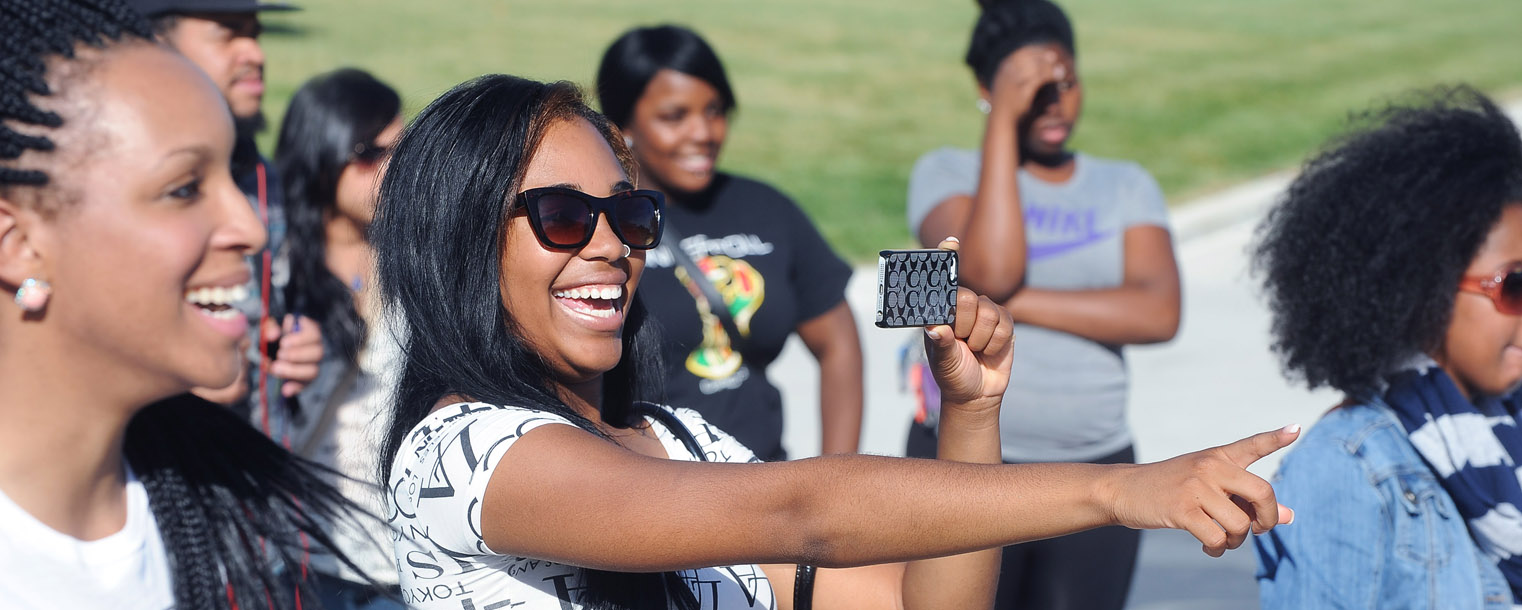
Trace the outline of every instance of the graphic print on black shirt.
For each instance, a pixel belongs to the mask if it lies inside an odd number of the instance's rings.
[[[669,240],[647,253],[645,272],[637,294],[663,329],[662,355],[666,369],[666,404],[698,410],[709,422],[731,433],[759,456],[769,461],[783,459],[781,394],[764,375],[798,325],[841,304],[852,269],[834,253],[802,211],[781,193],[757,181],[720,173],[702,201],[669,204],[663,213],[688,236],[678,243]],[[671,249],[679,247],[715,281],[745,339],[739,349],[695,293],[696,287],[678,265]]]

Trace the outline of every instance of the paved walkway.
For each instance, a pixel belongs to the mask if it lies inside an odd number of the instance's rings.
[[[1285,381],[1268,347],[1269,318],[1249,271],[1246,250],[1256,224],[1290,179],[1289,173],[1266,177],[1174,209],[1173,228],[1183,283],[1183,317],[1179,335],[1168,344],[1128,348],[1127,356],[1132,375],[1130,415],[1140,462],[1156,461],[1292,423],[1311,425],[1340,398],[1332,391],[1308,392]],[[1146,531],[1129,606],[1136,610],[1236,609],[1256,607],[1255,561],[1249,549],[1238,549],[1217,560],[1204,555],[1193,538],[1179,531]],[[876,268],[860,268],[848,288],[848,297],[861,329],[866,361],[866,402],[862,449],[870,454],[901,455],[912,408],[909,397],[898,390],[897,350],[918,331],[876,329],[872,324]],[[793,457],[818,454],[818,373],[806,350],[795,337],[768,374],[782,389],[787,407],[784,441]],[[1279,461],[1276,453],[1250,469],[1261,476],[1269,476]],[[1512,118],[1522,117],[1521,101],[1506,107]]]

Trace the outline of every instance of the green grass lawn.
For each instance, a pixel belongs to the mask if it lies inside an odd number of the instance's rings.
[[[306,11],[267,15],[267,110],[275,126],[291,93],[306,77],[341,66],[361,66],[399,89],[411,114],[459,81],[487,72],[590,83],[602,50],[629,26],[671,22],[687,24],[704,34],[726,63],[740,106],[720,165],[762,179],[795,196],[841,253],[862,262],[880,248],[909,244],[903,212],[907,174],[917,156],[942,145],[976,147],[982,125],[972,78],[960,61],[976,12],[971,0],[640,0],[447,0],[296,0]],[[1074,144],[1091,154],[1138,160],[1156,176],[1173,202],[1296,163],[1341,125],[1349,113],[1411,88],[1463,81],[1502,96],[1522,85],[1522,2],[1508,0],[1068,0],[1065,4],[1075,22],[1087,105]]]

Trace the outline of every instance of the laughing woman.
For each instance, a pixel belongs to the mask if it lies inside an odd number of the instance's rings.
[[[1296,430],[1276,431],[1154,465],[999,465],[997,417],[1012,352],[1010,316],[987,299],[963,292],[955,326],[927,330],[930,359],[942,388],[945,413],[938,461],[843,455],[768,464],[695,412],[640,402],[659,393],[659,349],[642,302],[634,298],[646,266],[645,253],[660,242],[663,196],[635,188],[630,155],[611,123],[586,107],[573,87],[490,75],[461,85],[430,104],[403,134],[384,179],[374,231],[382,295],[406,325],[405,363],[386,449],[390,468],[388,516],[402,536],[396,547],[404,598],[424,610],[467,607],[570,608],[804,608],[811,600],[822,608],[985,608],[990,605],[999,554],[970,552],[1111,524],[1189,529],[1214,556],[1289,517],[1265,482],[1242,470],[1247,463],[1292,441]],[[903,561],[908,565],[885,571],[820,571],[811,594],[812,566],[832,568]]]
[[[303,539],[316,551],[328,545],[312,517],[332,517],[339,497],[298,462],[229,411],[184,394],[193,387],[223,387],[233,382],[244,362],[236,347],[248,327],[243,315],[223,305],[250,276],[244,257],[264,246],[265,233],[228,173],[234,130],[225,104],[214,85],[188,60],[152,41],[147,22],[113,0],[7,0],[0,4],[0,286],[15,293],[14,305],[0,313],[0,597],[8,608],[287,608],[300,606]]]

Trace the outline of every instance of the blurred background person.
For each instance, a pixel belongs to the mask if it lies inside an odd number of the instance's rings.
[[[664,330],[664,354],[667,365],[667,404],[696,409],[711,423],[730,432],[765,461],[787,459],[782,443],[782,398],[764,373],[795,331],[819,363],[822,454],[856,452],[862,419],[862,355],[855,322],[844,293],[851,271],[792,200],[764,183],[717,170],[717,163],[736,101],[723,67],[713,49],[694,32],[676,25],[630,29],[615,40],[603,55],[596,79],[601,109],[621,130],[639,165],[638,187],[661,191],[667,197],[665,241],[649,255],[649,273],[641,295]]]
[[[1134,463],[1135,455],[1126,415],[1128,384],[1122,346],[1171,340],[1180,324],[1180,287],[1162,194],[1152,177],[1136,163],[1097,158],[1070,150],[1067,144],[1081,112],[1083,88],[1077,70],[1072,26],[1061,8],[1045,0],[987,0],[973,31],[965,62],[974,72],[987,121],[981,151],[942,148],[927,154],[916,163],[909,181],[908,214],[910,228],[923,246],[953,235],[961,238],[960,281],[1006,305],[1016,321],[1019,345],[1001,419],[1004,460],[1008,462],[1078,461],[1100,463]],[[998,599],[998,608],[1123,608],[1140,543],[1138,531],[1114,527],[1005,548]],[[917,457],[934,454],[934,429],[915,425],[906,452]]]
[[[377,514],[383,514],[379,487],[374,482],[384,423],[375,421],[390,405],[400,352],[373,296],[374,253],[366,234],[376,205],[376,189],[391,150],[402,130],[401,99],[392,88],[359,69],[345,68],[312,78],[295,93],[281,125],[274,158],[284,187],[290,277],[285,300],[321,323],[325,355],[319,376],[300,393],[301,410],[293,415],[290,450],[343,474],[332,482],[351,500]],[[388,531],[378,523],[369,531],[337,526],[330,532],[337,544],[372,577],[370,581],[329,557],[314,558],[315,584],[328,610],[401,608],[399,590],[384,591],[370,584],[376,580],[396,584]]]
[[[246,363],[234,346],[245,338],[249,320],[231,305],[251,275],[245,258],[265,245],[265,232],[228,172],[235,134],[225,103],[206,76],[182,56],[154,42],[148,23],[117,0],[8,0],[0,5],[0,159],[0,287],[16,294],[0,310],[0,583],[4,608],[260,609],[301,607],[302,552],[327,548],[327,535],[311,526],[314,518],[333,518],[342,498],[303,464],[231,412],[186,393],[193,387],[220,387],[231,383]]]
[[[284,301],[286,279],[284,201],[279,176],[260,153],[254,138],[266,125],[263,109],[265,56],[258,39],[263,31],[258,12],[294,10],[293,5],[246,0],[130,0],[131,5],[150,19],[156,36],[195,63],[216,85],[234,119],[237,139],[230,166],[235,180],[266,227],[269,237],[266,249],[250,258],[255,270],[238,308],[257,322],[250,331],[247,353],[250,364],[245,374],[225,388],[198,388],[197,394],[210,400],[240,408],[267,434],[289,447],[290,414],[298,407],[292,398],[317,376],[322,354],[322,335],[315,322]]]
[[[1522,380],[1522,142],[1513,123],[1481,94],[1463,87],[1366,115],[1364,123],[1312,158],[1262,226],[1254,257],[1273,313],[1274,345],[1288,374],[1314,388],[1328,386],[1344,393],[1347,399],[1324,416],[1286,456],[1273,480],[1282,500],[1296,507],[1298,523],[1254,540],[1258,550],[1260,594],[1263,608],[1382,608],[1395,607],[1510,608],[1522,591],[1522,491],[1515,468],[1522,452],[1517,389]]]

